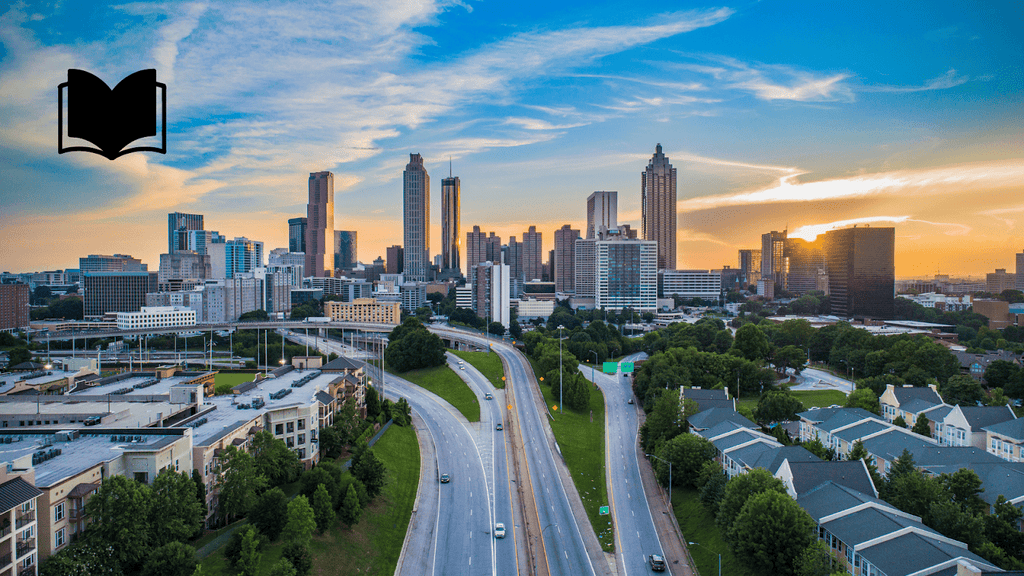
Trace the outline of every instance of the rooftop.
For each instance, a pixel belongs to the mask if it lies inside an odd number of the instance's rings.
[[[872,495],[876,493],[876,488],[873,484],[866,466],[862,460],[852,460],[848,461],[813,461],[789,462],[789,468],[793,475],[793,487],[798,495],[802,494],[826,482],[831,482],[855,490],[864,494]]]
[[[981,429],[1016,440],[1020,441],[1024,441],[1024,418],[1009,420],[995,424],[988,425]]]

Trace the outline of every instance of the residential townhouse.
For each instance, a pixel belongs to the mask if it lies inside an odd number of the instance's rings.
[[[697,433],[711,442],[715,447],[717,452],[716,459],[722,466],[729,478],[748,471],[753,467],[759,456],[768,451],[782,446],[774,438],[759,431],[759,427],[750,428],[732,421],[725,421],[709,429]]]
[[[0,576],[33,576],[38,573],[38,556],[36,543],[38,498],[42,493],[23,478],[18,476],[12,477],[4,471],[0,476],[3,481],[0,485]]]
[[[1015,420],[1016,416],[1009,406],[990,407],[986,406],[967,406],[957,405],[952,408],[942,421],[942,435],[939,439],[941,445],[956,446],[970,446],[985,449],[987,444],[987,433],[984,428],[998,423]]]
[[[869,470],[863,460],[843,461],[791,461],[786,459],[774,475],[781,480],[786,487],[787,492],[792,498],[796,499],[809,492],[816,487],[826,482],[831,482],[877,497],[878,492],[871,478]]]
[[[897,387],[889,383],[879,399],[883,418],[888,422],[892,422],[898,417],[902,417],[908,426],[912,426],[916,421],[918,414],[932,407],[943,404],[942,400],[937,391],[937,387],[933,384],[926,387],[916,387],[909,385]]]
[[[998,360],[1008,361],[1018,366],[1022,365],[1021,357],[1010,352],[1002,350],[980,354],[963,351],[952,351],[956,357],[960,365],[960,373],[964,375],[968,375],[977,380],[981,380],[986,370],[991,363]]]
[[[700,412],[687,418],[687,424],[691,433],[700,435],[700,433],[708,430],[724,422],[731,422],[743,427],[753,430],[758,430],[759,426],[753,422],[731,409],[714,407]]]
[[[982,428],[986,433],[986,445],[989,452],[1009,462],[1024,462],[1024,419],[1014,419],[986,426]]]
[[[680,387],[680,398],[681,402],[687,399],[694,400],[697,404],[699,413],[712,408],[721,408],[736,411],[735,399],[730,399],[727,389],[703,389],[699,387]]]

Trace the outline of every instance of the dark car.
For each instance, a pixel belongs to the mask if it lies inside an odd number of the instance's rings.
[[[634,404],[634,399],[631,397],[630,396],[627,403],[631,405]]]
[[[666,565],[665,561],[663,557],[655,554],[656,555],[650,555],[649,558],[650,565],[652,570],[658,572],[662,572],[666,570]]]
[[[83,422],[85,426],[97,425],[101,423],[101,417],[94,415],[95,416],[90,416],[86,418]]]
[[[451,479],[450,475],[446,473],[441,475],[440,480],[441,483],[449,483]]]

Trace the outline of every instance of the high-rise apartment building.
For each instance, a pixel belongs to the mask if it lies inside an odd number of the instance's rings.
[[[115,254],[113,255],[90,255],[80,259],[79,269],[83,272],[118,271],[116,272],[141,271],[148,271],[147,265],[142,263],[140,259],[134,258],[129,255]]]
[[[593,242],[595,249],[595,286],[594,303],[595,309],[615,310],[620,311],[627,308],[640,312],[654,312],[657,308],[658,277],[657,272],[658,243],[654,241],[632,240],[622,237],[615,239],[598,239]]]
[[[509,268],[507,264],[487,261],[477,264],[470,270],[473,287],[473,306],[478,316],[484,317],[489,322],[498,321],[508,328],[510,321],[510,293]]]
[[[1006,272],[1006,269],[996,269],[994,273],[988,273],[986,276],[986,291],[992,294],[1000,294],[1005,290],[1010,290],[1015,289],[1017,276]]]
[[[404,271],[405,278],[410,281],[427,281],[430,258],[430,182],[421,154],[410,154],[410,161],[407,165],[403,175]]]
[[[154,272],[142,271],[96,271],[94,272],[83,272],[84,304],[84,314],[88,317],[98,317],[110,312],[132,312],[137,311],[146,304],[146,294],[157,291],[158,274]]]
[[[500,261],[501,247],[501,239],[492,231],[488,235],[480,230],[480,226],[473,226],[473,230],[467,233],[467,241],[466,245],[467,261],[467,270],[471,269],[473,265],[488,261],[494,262]]]
[[[215,231],[205,230],[188,230],[186,236],[186,245],[182,250],[195,252],[199,254],[209,255],[210,251],[209,247],[213,244],[222,243],[226,242],[226,238]]]
[[[574,295],[579,298],[594,298],[596,290],[596,238],[580,238],[575,241],[574,268]]]
[[[785,288],[785,277],[787,271],[785,257],[785,243],[787,236],[787,230],[781,232],[773,231],[762,235],[761,264],[761,280],[769,282],[781,290]]]
[[[557,291],[575,293],[575,258],[576,240],[580,238],[580,231],[572,228],[568,223],[560,229],[555,231],[554,246],[555,244],[554,255],[555,271],[553,272]]]
[[[503,261],[508,265],[509,269],[510,286],[512,297],[518,297],[521,292],[525,276],[523,269],[523,244],[517,241],[516,236],[510,236],[508,244],[502,248],[502,253]]]
[[[335,231],[334,269],[348,270],[354,267],[358,263],[357,252],[357,231]]]
[[[29,298],[30,292],[28,284],[21,283],[13,284],[2,283],[0,287],[0,331],[11,331],[29,327]]]
[[[305,250],[306,256],[305,267],[306,273],[312,276],[333,276],[334,265],[334,176],[329,170],[310,174],[308,184],[307,220]]]
[[[677,176],[676,171],[662,151],[662,147],[659,142],[647,168],[642,174],[642,234],[644,240],[656,241],[658,245],[658,269],[676,269],[677,194],[676,188]]]
[[[609,230],[617,228],[617,191],[596,191],[587,198],[587,221],[586,238],[590,239],[595,238],[602,227]]]
[[[441,218],[442,236],[442,248],[440,270],[449,269],[453,270],[461,268],[461,235],[460,231],[461,205],[460,177],[450,177],[442,180],[442,197],[441,206],[442,214]]]
[[[741,249],[739,252],[739,258],[738,267],[747,284],[750,285],[756,285],[761,278],[761,250],[749,249]]]
[[[307,224],[308,220],[305,216],[288,219],[289,235],[289,244],[288,251],[295,253],[304,253],[306,246]]]
[[[825,271],[825,257],[823,249],[823,242],[819,240],[809,242],[799,238],[786,238],[783,243],[786,273],[785,277],[784,290],[800,295],[817,289],[817,278]]]
[[[1024,291],[1024,253],[1017,253],[1015,256],[1016,260],[1015,279],[1015,289]]]
[[[158,273],[158,291],[173,291],[191,290],[197,286],[202,285],[204,281],[212,276],[212,269],[209,255],[201,254],[191,251],[180,251],[172,253],[160,255],[160,265]]]
[[[542,239],[542,233],[536,231],[536,226],[530,226],[527,232],[523,232],[522,267],[522,271],[525,281],[529,282],[542,279],[543,275],[543,271],[542,256],[543,252]]]
[[[203,215],[195,214],[188,214],[175,212],[168,214],[168,253],[172,253],[179,250],[187,250],[187,232],[193,230],[204,230],[204,219]]]
[[[263,267],[263,255],[264,249],[263,242],[250,240],[244,237],[238,237],[225,243],[225,273],[224,277],[229,279],[234,277],[238,274],[254,272],[258,268]]]
[[[398,245],[394,245],[386,249],[385,273],[390,274],[402,274],[404,269],[404,250],[402,246]]]
[[[832,314],[841,317],[892,319],[894,312],[894,295],[895,291],[894,258],[895,228],[855,227],[829,231],[825,234],[824,241],[828,275],[829,299]]]

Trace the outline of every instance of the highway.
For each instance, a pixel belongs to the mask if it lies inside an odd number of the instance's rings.
[[[628,400],[633,397],[629,379],[620,372],[610,375],[591,370],[592,366],[580,364],[580,371],[588,380],[595,381],[602,391],[605,399],[606,437],[606,463],[610,510],[615,528],[616,559],[620,576],[649,573],[648,556],[653,553],[665,557],[641,480],[639,458],[643,456],[640,452],[638,435],[639,421],[639,404],[629,404]]]
[[[521,354],[506,344],[466,332],[432,325],[428,328],[433,332],[457,338],[486,350],[490,343],[506,365],[506,377],[511,383],[525,446],[527,465],[535,499],[534,505],[538,514],[545,558],[546,566],[539,567],[538,572],[569,576],[588,574],[608,574],[608,564],[590,525],[563,461],[556,462],[554,441],[540,408],[544,404],[535,383],[528,375],[529,363]],[[589,547],[581,530],[585,530],[590,541]],[[535,553],[539,553],[538,543],[534,543]],[[572,492],[575,506],[568,495]]]
[[[811,368],[805,368],[797,378],[798,383],[790,387],[791,390],[820,390],[835,389],[849,395],[854,388],[854,382],[834,375],[828,372],[822,370]],[[792,368],[788,371],[792,375]]]
[[[510,480],[505,460],[504,433],[493,429],[501,414],[497,407],[487,409],[497,401],[483,399],[487,391],[495,392],[479,373],[469,367],[465,371],[459,370],[455,357],[455,370],[460,373],[468,372],[481,404],[481,423],[471,423],[447,402],[434,394],[391,374],[386,375],[385,395],[392,401],[404,396],[425,427],[428,437],[421,440],[433,444],[434,461],[421,471],[417,509],[414,514],[399,573],[411,575],[431,574],[514,575],[519,573],[516,555],[517,536],[511,519]],[[319,349],[325,353],[341,353],[341,345],[338,341],[319,339]],[[494,539],[493,532],[494,522],[505,522],[507,533],[505,540]],[[291,333],[288,339],[304,343],[305,335]],[[440,474],[450,474],[451,482],[444,484],[439,482]]]

